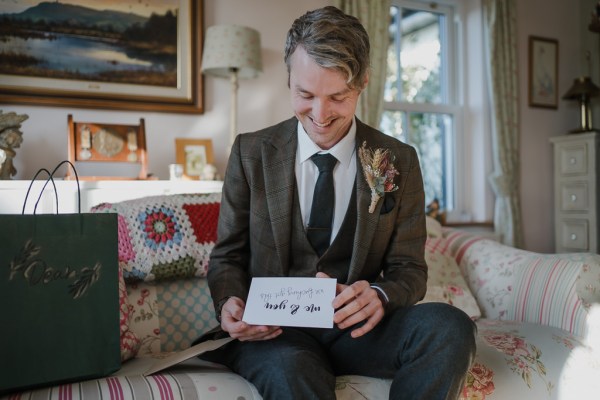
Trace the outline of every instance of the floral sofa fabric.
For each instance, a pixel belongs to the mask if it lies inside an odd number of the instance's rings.
[[[543,255],[510,248],[497,242],[460,231],[443,228],[429,219],[426,258],[431,272],[425,301],[443,301],[461,308],[475,320],[478,327],[476,360],[468,373],[461,399],[594,399],[600,392],[600,256],[589,254]],[[261,399],[256,389],[241,377],[220,366],[194,359],[150,376],[142,375],[155,361],[175,351],[187,348],[196,337],[217,324],[205,276],[210,250],[214,244],[220,194],[203,195],[167,195],[96,206],[92,212],[115,212],[119,214],[119,259],[128,295],[122,302],[122,332],[128,332],[127,348],[122,351],[125,360],[120,371],[112,376],[90,381],[70,383],[8,395],[0,399],[234,399],[238,400]],[[337,378],[336,392],[338,399],[388,399],[390,381],[359,376],[341,376]]]

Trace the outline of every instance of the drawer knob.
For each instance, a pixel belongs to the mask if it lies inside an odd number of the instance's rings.
[[[576,163],[576,158],[572,157],[569,159],[569,163],[572,165],[575,165]]]
[[[573,194],[571,196],[571,201],[574,202],[577,200],[577,196]]]
[[[573,233],[572,235],[571,233],[571,240],[574,241],[577,239],[577,235]]]

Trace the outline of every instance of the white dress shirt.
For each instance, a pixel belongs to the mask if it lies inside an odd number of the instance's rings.
[[[339,231],[347,210],[354,186],[357,168],[355,143],[356,137],[356,123],[354,119],[347,135],[331,149],[324,151],[311,140],[299,121],[297,130],[298,140],[298,146],[296,155],[295,170],[301,213],[304,226],[308,226],[315,186],[319,173],[318,169],[310,157],[316,153],[324,154],[331,153],[338,161],[333,171],[334,177],[335,205],[334,212],[334,219],[332,227],[331,243]]]

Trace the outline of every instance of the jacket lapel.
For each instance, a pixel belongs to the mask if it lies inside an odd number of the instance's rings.
[[[351,282],[356,280],[360,274],[360,266],[364,265],[367,256],[376,230],[383,201],[379,201],[373,213],[369,213],[368,211],[371,200],[371,190],[364,176],[362,167],[358,153],[358,148],[361,147],[363,142],[367,139],[367,146],[372,147],[377,147],[377,143],[371,143],[372,140],[366,133],[362,123],[357,118],[356,150],[357,166],[356,188],[357,192],[357,224],[352,255],[349,269],[348,280]]]
[[[292,118],[285,123],[280,131],[275,133],[272,141],[264,141],[262,145],[262,156],[266,198],[270,216],[275,245],[282,268],[282,273],[287,274],[289,267],[289,261],[293,203],[296,185],[295,174],[295,164],[297,145],[297,118]]]
[[[288,272],[289,264],[293,203],[296,191],[295,170],[295,162],[297,147],[297,118],[292,118],[285,123],[280,131],[273,136],[273,140],[263,142],[262,149],[263,170],[267,203],[269,210],[276,249],[284,275]],[[357,164],[356,189],[357,193],[357,224],[349,270],[348,281],[355,281],[360,274],[360,268],[365,262],[376,230],[383,201],[379,201],[373,213],[368,212],[371,199],[371,191],[364,177],[358,154],[358,149],[366,139],[369,147],[378,147],[378,143],[373,142],[373,138],[367,134],[363,124],[357,118],[356,154]]]

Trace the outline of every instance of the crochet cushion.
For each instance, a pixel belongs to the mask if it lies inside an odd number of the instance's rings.
[[[210,252],[215,245],[217,222],[220,206],[221,193],[209,193],[211,194],[166,195],[154,196],[114,203],[103,203],[92,208],[91,212],[118,213],[119,264],[122,268],[125,282],[143,281],[147,282],[171,279],[182,279],[206,276]]]

